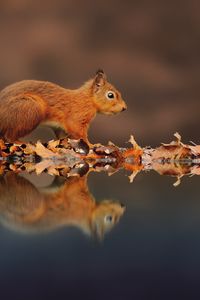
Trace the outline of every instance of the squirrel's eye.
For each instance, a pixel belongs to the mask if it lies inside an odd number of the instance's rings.
[[[106,97],[109,99],[114,99],[115,97],[115,93],[111,91],[109,91],[106,93]]]
[[[112,215],[107,215],[106,217],[105,215],[104,221],[107,223],[111,223],[113,219]]]

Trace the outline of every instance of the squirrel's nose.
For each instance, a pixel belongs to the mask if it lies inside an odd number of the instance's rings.
[[[123,107],[121,111],[125,111],[127,108],[128,107]]]

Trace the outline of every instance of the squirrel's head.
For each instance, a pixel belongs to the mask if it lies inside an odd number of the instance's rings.
[[[103,70],[98,70],[96,74],[96,75],[92,81],[92,88],[93,98],[94,104],[97,110],[97,112],[105,114],[115,114],[120,112],[126,110],[127,107],[126,104],[122,98],[120,92],[112,85],[107,81],[106,76]]]
[[[117,224],[124,213],[125,211],[125,206],[122,204],[109,200],[106,200],[102,201],[98,204],[93,212],[91,219],[91,228],[93,237],[99,240],[103,240],[104,234],[108,232]]]

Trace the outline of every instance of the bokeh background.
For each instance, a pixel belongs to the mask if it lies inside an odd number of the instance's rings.
[[[172,1],[96,1],[48,0],[38,1],[16,0],[0,0],[0,88],[18,80],[27,79],[49,80],[68,88],[76,88],[93,75],[99,67],[104,69],[108,78],[121,92],[128,105],[128,110],[120,115],[111,117],[99,115],[93,123],[90,130],[90,141],[106,143],[109,139],[118,144],[124,144],[128,139],[130,134],[134,134],[140,145],[156,145],[161,142],[166,142],[170,141],[174,132],[179,130],[185,141],[192,140],[196,142],[200,142],[198,130],[199,126],[200,92],[200,2],[195,0],[181,1],[176,0]],[[50,137],[52,133],[42,128],[42,134]],[[41,131],[37,131],[35,138],[41,135]]]

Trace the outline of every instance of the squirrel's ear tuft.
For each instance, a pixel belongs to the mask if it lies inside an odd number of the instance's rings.
[[[96,75],[94,79],[94,84],[96,92],[100,87],[104,85],[106,81],[106,76],[103,70],[101,69],[99,69],[96,73]]]
[[[99,73],[104,74],[105,74],[103,70],[104,69],[98,69],[96,73],[96,75],[101,74]]]

